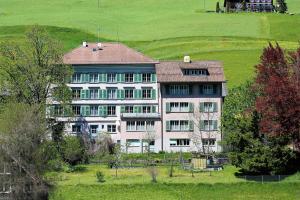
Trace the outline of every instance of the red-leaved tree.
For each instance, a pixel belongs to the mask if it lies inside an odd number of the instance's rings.
[[[300,49],[297,51],[286,55],[284,51],[277,43],[275,47],[270,43],[269,46],[263,50],[260,63],[256,66],[257,72],[256,81],[255,85],[260,94],[256,101],[256,108],[261,117],[260,125],[260,131],[271,136],[287,136],[299,151],[300,143],[300,65]]]

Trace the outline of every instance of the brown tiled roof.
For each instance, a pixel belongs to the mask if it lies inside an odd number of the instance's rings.
[[[98,50],[97,47],[97,43],[88,43],[88,47],[81,46],[72,50],[72,51],[64,55],[64,63],[67,64],[153,64],[157,62],[137,51],[126,46],[126,45],[118,43],[102,43],[102,50]],[[93,51],[93,49],[97,49],[96,51]]]
[[[226,82],[225,78],[222,63],[218,61],[194,61],[190,63],[186,63],[178,61],[163,61],[156,65],[157,80],[161,83],[182,82]],[[181,69],[207,69],[209,74],[209,75],[206,76],[202,75],[197,76],[183,75],[183,70]]]

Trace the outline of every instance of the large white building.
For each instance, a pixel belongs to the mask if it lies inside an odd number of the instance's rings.
[[[71,82],[67,85],[72,89],[73,100],[71,106],[72,116],[66,116],[57,102],[51,101],[52,115],[59,121],[65,121],[65,133],[73,134],[89,133],[92,138],[102,133],[109,133],[114,141],[122,145],[125,152],[142,152],[149,149],[154,152],[165,151],[208,151],[202,148],[209,147],[211,151],[222,151],[218,143],[221,139],[220,122],[223,101],[226,94],[225,81],[222,64],[216,61],[200,62],[191,62],[187,56],[183,62],[158,62],[120,43],[113,43],[91,44],[84,43],[64,56],[64,63],[72,65],[74,72]]]

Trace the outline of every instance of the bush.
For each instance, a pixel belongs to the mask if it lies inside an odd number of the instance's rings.
[[[104,177],[104,173],[101,171],[97,171],[96,173],[96,177],[98,181],[98,182],[102,183],[105,182]]]
[[[86,167],[81,165],[78,165],[74,166],[70,165],[67,171],[67,173],[76,172],[82,172],[86,171]]]
[[[84,163],[86,159],[86,154],[84,146],[80,138],[73,136],[67,136],[66,138],[65,136],[62,146],[62,152],[64,160],[71,165],[73,165],[73,166],[79,163]]]

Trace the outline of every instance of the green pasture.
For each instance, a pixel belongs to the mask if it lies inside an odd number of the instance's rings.
[[[238,178],[233,174],[238,171],[237,168],[230,166],[225,166],[224,171],[206,172],[195,173],[193,178],[190,172],[182,170],[178,167],[175,167],[174,177],[168,177],[168,173],[169,167],[161,166],[157,167],[158,173],[158,183],[151,183],[151,178],[147,168],[119,169],[117,178],[114,169],[109,169],[104,165],[86,165],[86,171],[69,173],[52,173],[51,176],[57,178],[57,184],[51,195],[51,200],[65,200],[70,199],[74,200],[97,199],[176,199],[269,199],[295,199],[300,194],[298,190],[300,186],[300,179],[299,174],[291,176],[280,182],[266,182],[264,183],[251,181],[247,182],[243,179]],[[95,174],[99,170],[105,174],[105,183],[98,183]]]

